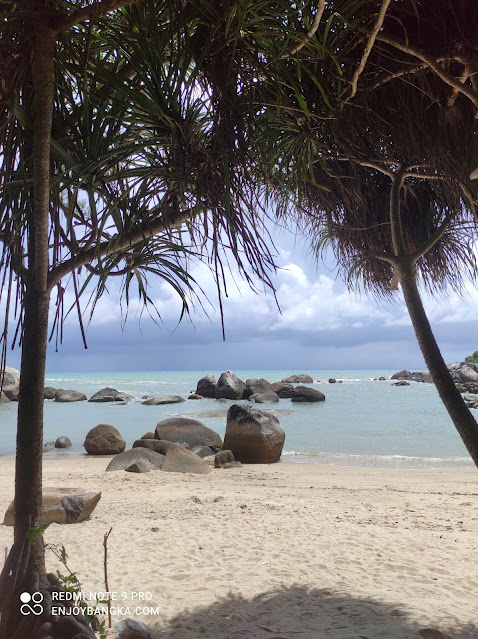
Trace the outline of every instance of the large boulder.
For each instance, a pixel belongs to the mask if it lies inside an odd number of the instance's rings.
[[[315,389],[305,386],[299,385],[295,387],[293,396],[291,399],[292,402],[317,402],[325,400],[325,395],[321,392]]]
[[[80,489],[72,488],[44,488],[42,499],[42,523],[78,523],[90,516],[99,501],[101,497],[101,492],[85,492]],[[6,512],[4,520],[5,525],[14,525],[14,506],[12,502]]]
[[[423,371],[411,372],[407,370],[402,370],[392,375],[389,379],[395,380],[399,380],[412,381],[424,383],[432,383],[431,375],[427,371]]]
[[[283,382],[277,382],[270,385],[273,392],[277,393],[280,398],[290,398],[294,396],[294,387],[293,383]]]
[[[96,403],[120,401],[132,401],[133,397],[130,395],[121,391],[115,390],[117,389],[107,387],[95,393],[88,401],[91,402]]]
[[[245,463],[273,463],[279,461],[285,439],[285,433],[278,419],[274,415],[251,406],[233,404],[227,414],[227,423],[223,449],[232,451],[235,460]]]
[[[191,449],[202,446],[207,446],[213,448],[222,448],[222,439],[217,433],[200,422],[193,419],[176,417],[178,418],[170,418],[162,421],[157,424],[155,434],[155,439],[164,440],[185,444]]]
[[[179,446],[178,447],[170,448],[166,454],[161,470],[164,472],[179,472],[184,473],[207,474],[211,472],[212,468],[200,457],[191,451]]]
[[[125,450],[126,444],[120,433],[114,426],[107,424],[100,424],[89,431],[85,439],[84,446],[86,450],[89,454],[100,455],[108,455],[121,453]]]
[[[74,390],[70,390],[58,389],[55,396],[55,402],[67,403],[72,402],[82,401],[86,401],[87,399],[86,395],[80,392]]]
[[[314,381],[312,377],[310,375],[306,374],[298,374],[296,375],[292,375],[280,381],[283,383],[313,383]]]
[[[180,396],[165,396],[167,397],[153,398],[149,398],[142,402],[140,402],[144,405],[152,406],[169,404],[180,403],[186,400]]]
[[[224,371],[221,375],[216,385],[215,395],[216,399],[221,398],[237,400],[242,398],[247,385],[241,380],[231,371]]]
[[[266,391],[268,392],[257,393],[249,396],[249,401],[257,403],[275,403],[279,402],[279,397],[276,392],[270,391]]]
[[[6,366],[3,379],[3,387],[15,386],[19,386],[20,380],[20,371],[11,367]]]
[[[61,436],[56,439],[54,446],[55,448],[60,449],[68,448],[72,447],[72,443],[70,439],[65,436]]]
[[[146,465],[152,470],[161,469],[165,456],[146,448],[133,448],[116,455],[109,463],[105,471],[111,471],[124,470],[134,464],[141,462],[141,464]]]
[[[258,379],[253,378],[246,380],[246,387],[243,393],[243,398],[248,399],[251,395],[273,391],[271,383],[266,380],[262,378]]]
[[[9,398],[4,392],[1,392],[0,395],[0,404],[9,403],[10,403],[11,400]]]
[[[154,451],[163,455],[166,455],[167,451],[172,447],[182,446],[176,442],[172,442],[167,440],[147,439],[142,438],[133,442],[133,448],[145,448]]]
[[[197,381],[197,386],[195,394],[200,395],[207,398],[215,398],[216,385],[216,381],[214,375],[209,374]]]
[[[471,362],[462,362],[449,365],[448,368],[452,376],[455,383],[478,383],[478,365]]]
[[[9,401],[18,401],[19,395],[19,386],[6,386],[8,387],[3,387],[3,393],[1,393],[7,397]]]
[[[45,387],[44,390],[44,399],[50,400],[54,400],[56,397],[58,390],[52,387]]]

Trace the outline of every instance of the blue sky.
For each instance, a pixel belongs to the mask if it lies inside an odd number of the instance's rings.
[[[50,344],[47,365],[48,372],[163,370],[292,369],[296,370],[329,369],[421,369],[425,368],[400,292],[394,302],[384,303],[364,294],[352,295],[332,270],[333,261],[317,266],[307,254],[306,242],[285,231],[274,233],[279,269],[274,279],[280,311],[272,294],[254,294],[243,281],[229,276],[229,297],[223,301],[226,339],[223,343],[214,281],[203,264],[193,267],[193,273],[212,303],[204,303],[208,316],[201,312],[193,313],[192,322],[185,320],[178,326],[180,302],[170,287],[162,281],[151,281],[151,292],[164,321],[157,326],[144,313],[140,322],[135,301],[131,304],[127,323],[123,327],[117,281],[110,285],[110,295],[101,299],[87,331],[88,350],[84,350],[77,321],[73,312],[65,325],[63,345],[55,353],[55,344]],[[446,362],[458,361],[477,349],[478,291],[470,284],[463,300],[452,294],[446,299],[425,299],[427,311]],[[8,364],[18,368],[21,353],[17,349],[9,353]]]

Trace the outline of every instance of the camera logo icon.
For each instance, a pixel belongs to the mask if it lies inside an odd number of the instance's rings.
[[[20,608],[20,613],[25,616],[31,614],[38,616],[43,613],[43,606],[41,603],[43,600],[43,594],[40,592],[35,592],[31,594],[27,592],[20,593],[20,600],[22,604]]]

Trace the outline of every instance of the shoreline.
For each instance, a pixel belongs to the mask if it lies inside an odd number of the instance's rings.
[[[478,547],[476,533],[478,518],[478,473],[474,467],[427,470],[387,469],[308,464],[245,465],[239,469],[219,470],[202,476],[157,471],[138,476],[124,471],[104,473],[109,457],[44,459],[44,485],[101,490],[103,495],[90,520],[77,524],[64,525],[52,524],[47,530],[47,542],[65,545],[71,569],[78,575],[86,592],[103,591],[103,535],[113,527],[108,547],[108,567],[110,590],[126,594],[133,614],[115,614],[114,623],[126,615],[162,630],[162,639],[255,639],[326,638],[417,639],[419,628],[436,627],[457,639],[471,639],[478,630],[474,613],[478,583],[474,566]],[[0,510],[4,513],[13,496],[14,457],[0,457]],[[146,606],[156,613],[136,615],[135,593],[151,593]],[[0,526],[0,545],[9,546],[14,535],[11,527]],[[50,552],[48,570],[62,568]]]

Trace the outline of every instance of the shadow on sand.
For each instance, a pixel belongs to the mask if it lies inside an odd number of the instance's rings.
[[[310,589],[298,585],[263,593],[249,600],[232,594],[219,600],[210,606],[193,608],[195,603],[191,600],[191,610],[173,619],[165,626],[160,626],[151,620],[150,627],[158,627],[152,633],[153,639],[370,639],[440,639],[450,636],[454,639],[478,639],[478,626],[472,625],[457,627],[452,624],[439,628],[444,634],[418,633],[425,628],[412,621],[404,606],[395,608],[386,603],[370,599],[354,597],[344,592],[332,592],[325,589]]]

